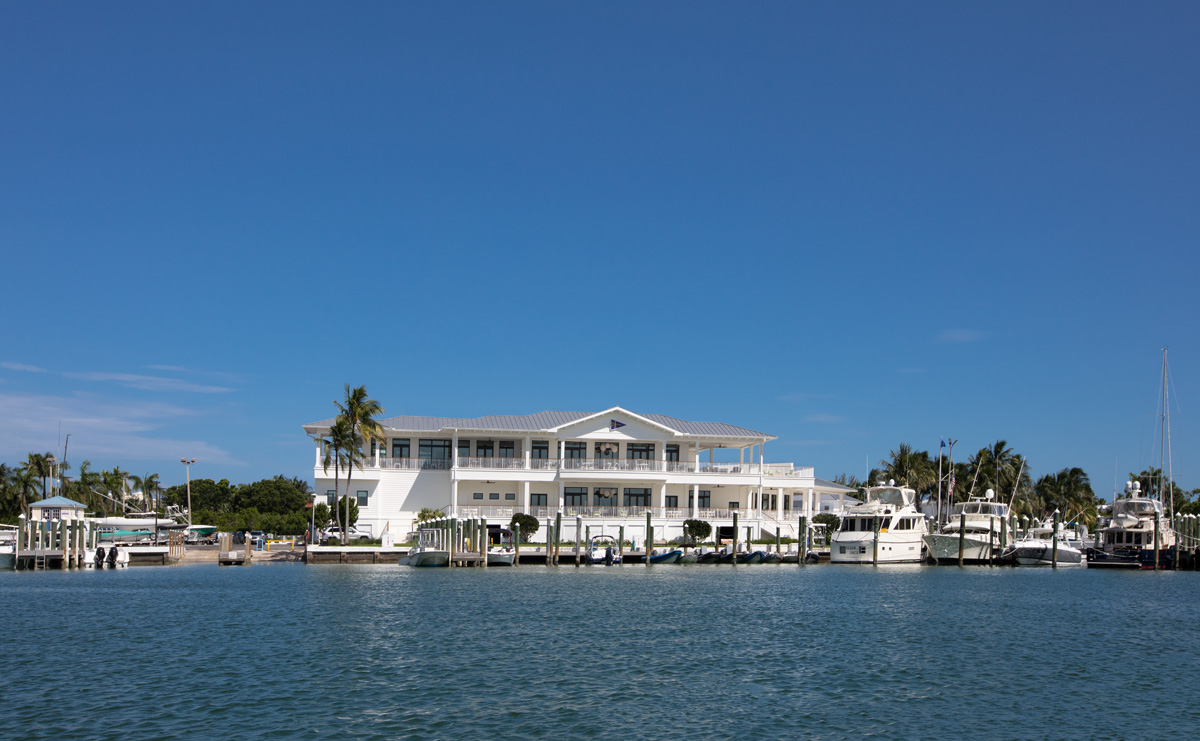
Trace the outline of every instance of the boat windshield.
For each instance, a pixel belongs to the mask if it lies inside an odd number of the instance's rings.
[[[1118,500],[1115,504],[1115,514],[1121,514],[1125,513],[1135,515],[1152,515],[1156,512],[1161,514],[1162,510],[1161,503],[1155,500],[1140,498],[1136,499],[1130,499]]]
[[[902,507],[912,503],[912,494],[911,490],[891,487],[882,487],[868,490],[867,495],[868,502],[875,503],[889,504],[898,507]]]
[[[1007,505],[999,503],[995,503],[979,501],[971,501],[953,505],[955,514],[980,515],[1004,517],[1007,509]]]

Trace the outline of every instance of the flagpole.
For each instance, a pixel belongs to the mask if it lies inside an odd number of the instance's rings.
[[[945,447],[944,438],[939,438],[939,465],[938,488],[936,515],[938,521],[940,522],[942,505],[942,458],[941,449]]]

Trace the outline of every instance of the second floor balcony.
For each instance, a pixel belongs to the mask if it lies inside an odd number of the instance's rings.
[[[726,462],[665,461],[661,460],[603,458],[568,458],[562,459],[542,458],[500,457],[410,458],[381,456],[377,458],[368,456],[361,461],[359,469],[424,470],[450,470],[454,468],[472,470],[526,470],[535,471],[665,473],[743,475],[761,475],[769,477],[812,477],[815,471],[810,467],[796,467],[791,464],[769,464]]]

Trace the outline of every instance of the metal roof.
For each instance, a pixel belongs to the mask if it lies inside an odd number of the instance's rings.
[[[86,508],[86,505],[67,498],[63,496],[57,495],[52,497],[31,503],[29,507],[59,507],[82,508]]]
[[[395,430],[418,432],[436,432],[449,429],[461,429],[483,431],[526,432],[545,432],[590,417],[597,416],[595,412],[545,411],[525,416],[499,415],[469,418],[399,416],[378,420],[383,427]],[[772,435],[724,423],[688,421],[660,414],[640,414],[629,412],[684,435],[728,438],[773,439]],[[328,428],[334,423],[335,417],[305,425],[304,428]]]

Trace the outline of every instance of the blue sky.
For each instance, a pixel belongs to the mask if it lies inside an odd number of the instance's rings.
[[[1200,486],[1196,460],[1200,357],[1194,300],[1200,228],[1200,98],[1195,95],[1200,7],[1193,3],[527,3],[13,3],[0,10],[0,236],[5,278],[0,294],[0,460],[14,462],[71,434],[69,459],[182,481],[181,455],[199,458],[192,475],[246,481],[279,473],[311,477],[312,448],[299,425],[331,416],[344,383],[365,384],[390,415],[469,416],[623,408],[741,425],[776,435],[765,457],[859,475],[903,441],[933,451],[944,434],[959,440],[956,458],[1003,438],[1040,474],[1081,465],[1099,493],[1111,492],[1114,477],[1153,463],[1162,346],[1172,347],[1174,474],[1185,489]]]

